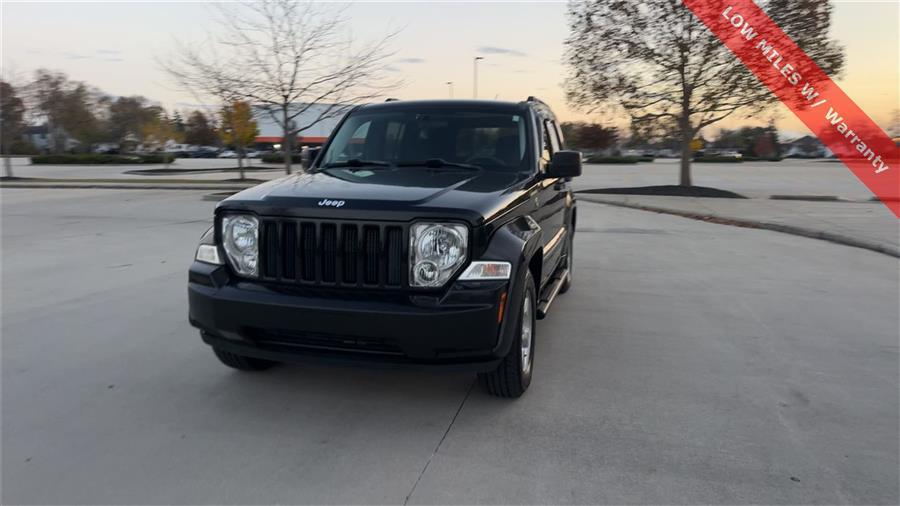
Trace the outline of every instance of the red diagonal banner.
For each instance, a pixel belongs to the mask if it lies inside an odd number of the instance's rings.
[[[896,216],[900,217],[900,157],[897,147],[885,132],[842,91],[810,57],[760,8],[751,0],[682,0],[687,7],[824,143]]]

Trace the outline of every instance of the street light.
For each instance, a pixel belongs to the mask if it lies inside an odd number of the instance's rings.
[[[473,58],[473,98],[477,98],[478,93],[478,61],[484,59],[484,57],[478,56]]]
[[[444,84],[447,84],[449,89],[449,98],[454,98],[453,84],[455,84],[451,81],[449,81]]]

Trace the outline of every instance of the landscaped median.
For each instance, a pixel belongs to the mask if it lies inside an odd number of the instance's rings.
[[[0,181],[0,188],[33,188],[56,189],[143,189],[170,190],[230,190],[239,191],[256,185],[265,181],[254,179],[209,180],[199,179],[145,178],[25,178],[16,177],[10,178],[2,177]]]
[[[159,164],[172,163],[175,157],[170,154],[145,154],[123,155],[101,154],[85,153],[87,154],[57,154],[37,155],[30,157],[31,163],[35,165],[116,165],[139,164]]]
[[[622,156],[621,156],[587,156],[583,163],[592,164],[635,164],[639,162],[650,162],[655,161],[653,157]]]

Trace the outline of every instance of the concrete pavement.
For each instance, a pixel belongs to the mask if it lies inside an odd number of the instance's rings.
[[[2,189],[2,502],[20,504],[395,503],[898,503],[898,273],[896,260],[876,253],[772,232],[729,227],[582,202],[576,246],[576,283],[538,326],[535,381],[524,397],[512,402],[487,397],[466,374],[435,374],[307,365],[283,366],[261,374],[243,374],[222,367],[186,321],[186,269],[198,238],[209,224],[213,205],[196,192]]]
[[[900,257],[900,224],[887,207],[877,202],[822,202],[789,200],[706,198],[600,194],[580,193],[578,199],[660,212],[690,215],[701,218],[708,217],[760,227],[848,244]]]

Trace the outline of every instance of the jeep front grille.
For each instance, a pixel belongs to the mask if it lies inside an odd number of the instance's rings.
[[[260,222],[260,277],[265,280],[310,285],[346,287],[377,287],[398,288],[406,286],[406,228],[399,224],[368,222],[359,223],[328,220],[314,220],[261,217]]]

